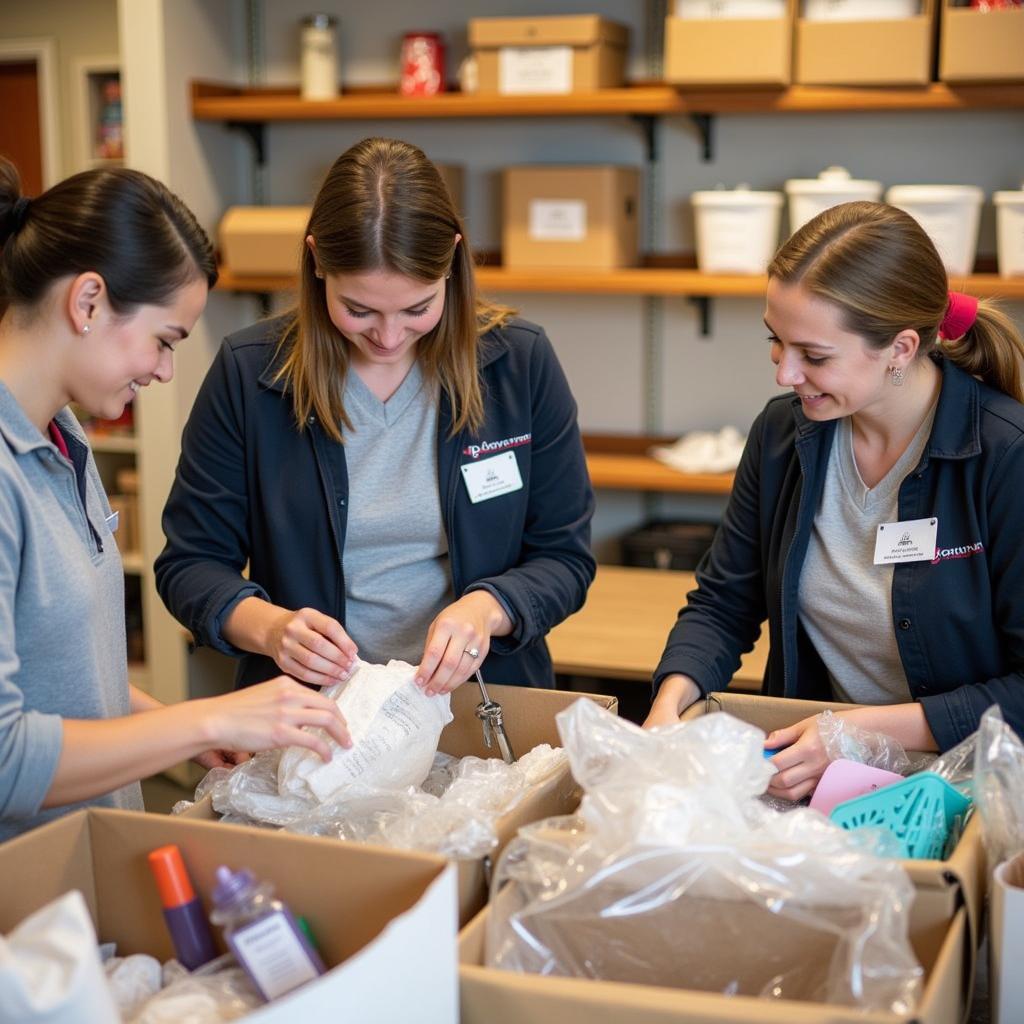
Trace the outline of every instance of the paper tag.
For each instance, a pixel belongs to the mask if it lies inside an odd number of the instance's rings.
[[[515,454],[510,451],[474,463],[460,466],[471,502],[476,503],[518,490],[524,487]]]
[[[570,46],[524,47],[501,47],[498,52],[499,66],[498,89],[501,94],[566,94],[572,91],[573,50]]]
[[[881,524],[877,527],[874,560],[875,565],[922,561],[932,561],[935,555],[937,531],[937,519],[933,517],[918,520]]]
[[[319,972],[286,916],[278,910],[234,932],[229,941],[240,962],[248,971],[268,1001],[276,998],[319,976]]]
[[[560,241],[579,242],[585,240],[587,228],[587,203],[582,200],[558,200],[536,199],[530,201],[528,209],[528,235],[531,240],[542,241]]]
[[[119,526],[119,512],[115,511],[105,518],[105,523],[111,533],[116,532]]]

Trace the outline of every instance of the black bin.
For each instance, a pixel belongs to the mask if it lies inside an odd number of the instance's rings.
[[[710,546],[717,528],[716,524],[672,521],[652,521],[623,537],[622,542],[623,563],[628,566],[678,570],[693,570]]]

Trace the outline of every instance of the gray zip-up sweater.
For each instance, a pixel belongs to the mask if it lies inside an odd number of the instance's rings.
[[[82,805],[40,811],[41,803],[51,785],[62,747],[62,718],[97,719],[129,714],[122,564],[109,524],[110,509],[86,439],[72,413],[63,409],[56,421],[65,439],[74,468],[35,427],[5,385],[0,380],[0,842]],[[136,783],[88,803],[142,810],[141,788]]]

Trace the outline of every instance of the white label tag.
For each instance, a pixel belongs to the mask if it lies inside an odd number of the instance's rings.
[[[284,914],[275,912],[235,932],[231,937],[230,942],[239,960],[248,970],[266,998],[272,1000],[319,976],[319,972]]]
[[[585,240],[587,228],[587,203],[582,200],[560,200],[536,199],[530,201],[528,209],[528,235],[531,240],[540,241],[559,241],[580,242]]]
[[[119,512],[115,511],[105,518],[105,522],[110,532],[112,533],[116,532],[119,526]]]
[[[937,519],[933,517],[919,520],[880,524],[877,529],[874,561],[876,565],[921,561],[932,561],[935,555],[937,531]]]
[[[499,64],[499,92],[503,94],[566,94],[572,91],[573,52],[570,46],[532,47],[501,47],[498,52]]]
[[[516,457],[513,452],[506,452],[474,463],[460,466],[471,502],[476,503],[521,489],[523,484]]]

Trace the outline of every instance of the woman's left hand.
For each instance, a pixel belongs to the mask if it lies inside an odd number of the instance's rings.
[[[208,770],[215,768],[225,768],[230,769],[249,760],[251,755],[245,752],[226,750],[213,750],[205,751],[192,759],[195,763]]]
[[[797,802],[814,791],[820,778],[830,762],[818,730],[816,717],[812,716],[804,719],[787,728],[774,731],[765,738],[765,749],[779,749],[771,758],[771,762],[778,770],[767,790],[769,795]]]
[[[429,696],[448,693],[471,677],[484,661],[489,650],[491,636],[506,635],[512,631],[512,623],[498,601],[488,591],[480,590],[470,592],[441,611],[429,627],[424,652],[416,676],[416,681]]]

